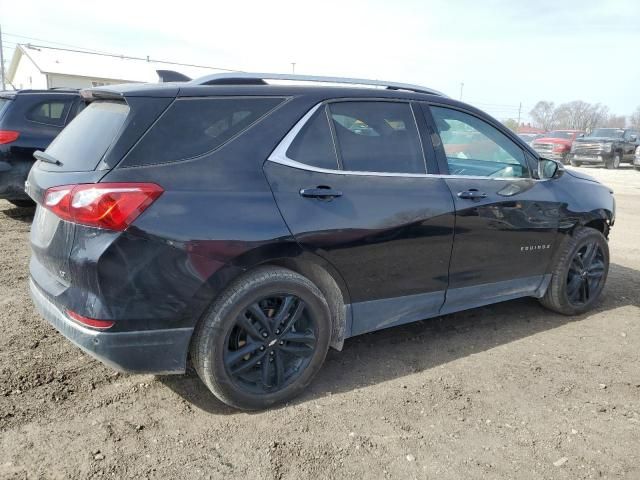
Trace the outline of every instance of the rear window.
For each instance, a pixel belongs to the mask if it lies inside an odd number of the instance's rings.
[[[43,164],[42,168],[58,171],[90,171],[96,168],[115,139],[123,125],[130,109],[127,104],[120,102],[97,101],[92,103],[79,114],[56,138],[47,149],[47,153],[61,162],[62,166]]]
[[[5,109],[11,101],[11,99],[5,98],[0,98],[0,116],[1,118],[3,114]]]
[[[53,101],[46,101],[37,104],[28,111],[26,115],[27,119],[34,122],[57,126],[64,126],[67,115],[72,102],[71,100],[57,100]]]
[[[180,99],[175,101],[127,157],[125,161],[127,166],[166,163],[195,157],[216,149],[249,127],[285,100],[279,97],[216,98]]]

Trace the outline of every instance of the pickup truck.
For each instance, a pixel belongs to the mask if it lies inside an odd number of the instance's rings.
[[[639,138],[639,132],[634,129],[610,128],[596,128],[588,135],[582,138],[577,138],[572,147],[568,158],[573,166],[579,166],[583,164],[603,164],[609,169],[616,169],[624,162],[633,163],[636,148],[640,145]]]
[[[532,143],[533,148],[543,157],[561,161],[565,164],[573,143],[576,139],[585,133],[578,130],[556,130],[543,134],[540,138],[536,138]]]

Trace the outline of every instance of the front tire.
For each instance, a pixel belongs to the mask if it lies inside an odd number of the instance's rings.
[[[578,228],[571,236],[566,238],[557,254],[550,284],[544,296],[539,300],[546,308],[565,315],[576,315],[591,309],[599,297],[606,281],[609,267],[609,252],[607,240],[601,232],[592,228]]]
[[[575,167],[580,167],[582,164],[582,162],[575,160],[571,159],[573,160],[570,160],[570,164]]]
[[[618,169],[622,161],[622,157],[620,153],[618,152],[619,153],[615,153],[613,157],[606,160],[605,164],[607,169]]]
[[[331,331],[330,310],[322,293],[310,280],[292,271],[278,267],[261,267],[235,281],[215,302],[211,310],[196,328],[191,350],[193,364],[199,376],[212,393],[226,404],[241,409],[250,410],[263,409],[291,399],[302,392],[310,383],[323,363],[329,346]]]

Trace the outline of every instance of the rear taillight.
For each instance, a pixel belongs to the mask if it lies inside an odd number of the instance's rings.
[[[109,320],[100,320],[87,317],[81,315],[74,312],[70,310],[66,310],[67,315],[72,319],[86,326],[96,329],[107,329],[113,326],[116,322]]]
[[[20,135],[20,133],[16,131],[4,130],[0,130],[0,144],[6,144],[11,143],[18,139]]]
[[[46,191],[43,203],[45,207],[64,220],[79,224],[100,228],[121,231],[129,227],[133,221],[163,193],[162,187],[152,183],[99,183],[95,184],[65,185],[51,188]]]

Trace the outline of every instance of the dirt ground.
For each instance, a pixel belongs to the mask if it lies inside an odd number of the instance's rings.
[[[36,315],[27,293],[28,233],[33,212],[0,202],[0,478],[285,478],[426,478],[449,479],[486,478],[640,478],[640,173],[627,168],[616,171],[585,167],[616,191],[618,215],[611,237],[612,262],[608,283],[598,308],[588,315],[570,318],[548,312],[531,299],[508,302],[349,339],[342,352],[331,351],[321,373],[306,394],[289,405],[260,413],[239,413],[218,402],[194,376],[163,377],[118,374],[82,353]]]

